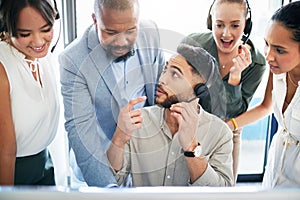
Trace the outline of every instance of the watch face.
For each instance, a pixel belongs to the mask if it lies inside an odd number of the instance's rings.
[[[199,145],[195,148],[194,153],[195,157],[200,157],[202,153],[202,147]]]

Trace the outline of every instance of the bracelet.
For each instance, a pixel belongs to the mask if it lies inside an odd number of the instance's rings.
[[[234,127],[234,131],[238,129],[238,125],[235,118],[232,118],[230,119],[233,124]]]

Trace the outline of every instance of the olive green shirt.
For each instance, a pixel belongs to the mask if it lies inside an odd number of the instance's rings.
[[[228,85],[229,73],[223,77],[223,82],[225,87],[226,97],[226,117],[227,119],[238,116],[247,110],[250,102],[257,88],[261,81],[266,68],[266,62],[264,56],[255,48],[253,43],[249,39],[247,44],[251,46],[251,55],[252,63],[247,68],[242,71],[240,84],[237,86]],[[210,53],[216,60],[219,64],[219,59],[217,51],[217,47],[215,42],[213,36],[212,32],[208,32],[204,33],[194,33],[190,35],[183,39],[182,43],[188,44],[201,47]]]
[[[143,127],[134,133],[131,139],[125,147],[124,162],[121,170],[114,175],[121,186],[131,172],[133,186],[187,186],[191,185],[196,186],[229,186],[233,184],[232,153],[233,144],[232,143],[232,133],[226,124],[219,118],[201,109],[199,116],[200,120],[198,126],[198,132],[196,136],[197,141],[202,145],[202,154],[208,162],[208,166],[202,176],[197,179],[193,184],[189,183],[190,177],[189,172],[182,149],[178,140],[177,133],[173,138],[164,118],[165,109],[158,106],[151,106],[142,109],[143,123]]]

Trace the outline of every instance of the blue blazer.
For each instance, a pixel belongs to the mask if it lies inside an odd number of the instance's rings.
[[[63,98],[65,113],[65,128],[67,132],[70,146],[73,150],[75,155],[77,164],[80,169],[79,174],[81,174],[88,185],[103,187],[116,182],[108,163],[105,152],[115,131],[120,108],[127,104],[127,100],[121,98],[120,92],[116,86],[116,81],[111,66],[112,60],[106,56],[106,52],[102,47],[99,42],[96,31],[94,26],[90,26],[86,31],[81,38],[74,40],[59,56],[61,87]],[[140,62],[145,83],[145,87],[147,98],[147,105],[153,105],[155,102],[155,86],[162,71],[165,62],[163,53],[159,47],[160,45],[158,29],[154,23],[150,21],[141,21],[139,25],[135,56],[137,56]]]

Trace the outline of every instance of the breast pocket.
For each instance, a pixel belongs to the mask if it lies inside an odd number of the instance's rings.
[[[298,136],[299,138],[300,136],[300,107],[295,107],[297,108],[293,108],[291,115],[290,128],[290,132],[293,134]]]

